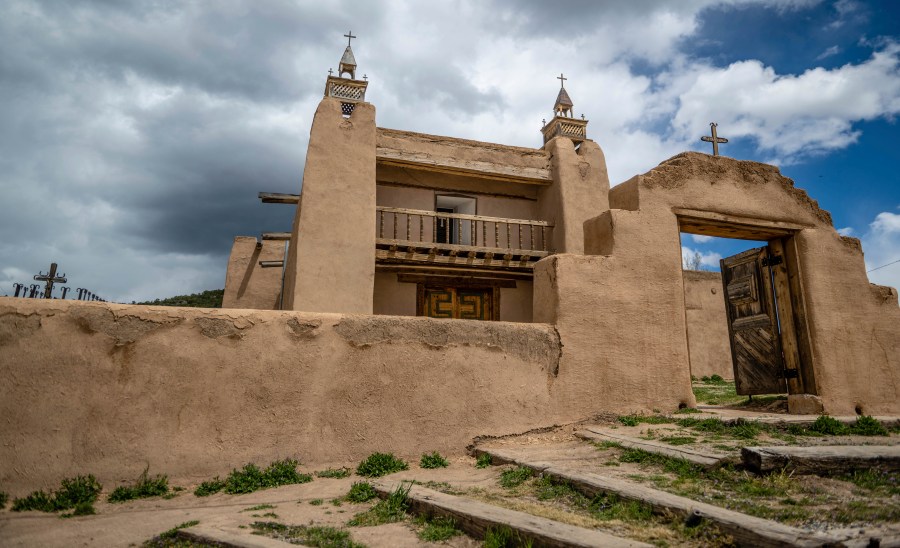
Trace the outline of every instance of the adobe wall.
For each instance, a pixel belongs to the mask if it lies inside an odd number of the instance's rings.
[[[237,308],[271,310],[280,309],[282,274],[283,268],[262,268],[258,261],[279,261],[284,259],[285,251],[285,241],[262,240],[257,247],[257,238],[250,236],[237,236],[234,240],[227,268],[222,308]]]
[[[0,440],[0,487],[14,496],[56,485],[64,477],[93,472],[107,488],[135,479],[148,465],[150,472],[167,474],[174,483],[200,482],[250,462],[263,464],[291,455],[311,466],[359,460],[373,451],[391,451],[413,460],[428,450],[459,455],[474,436],[508,434],[591,416],[591,399],[566,407],[554,403],[553,382],[568,375],[558,369],[561,346],[555,330],[547,325],[290,312],[133,306],[72,301],[0,298]]]
[[[596,256],[580,257],[565,255],[540,261],[542,276],[535,275],[535,321],[557,324],[561,336],[578,357],[577,367],[596,368],[599,374],[636,380],[630,387],[655,395],[657,377],[675,383],[663,409],[690,384],[684,304],[683,290],[677,210],[688,210],[795,225],[794,240],[798,253],[799,281],[803,288],[803,302],[812,344],[812,368],[816,376],[807,391],[818,394],[827,413],[850,414],[857,410],[870,414],[900,413],[900,313],[895,289],[868,284],[859,240],[838,235],[828,213],[773,166],[696,153],[683,153],[610,190],[610,210],[585,223],[585,252]],[[589,357],[591,352],[615,355],[628,349],[623,361]],[[538,300],[549,303],[551,313],[538,315]],[[632,369],[652,372],[645,377]],[[610,322],[607,317],[620,318],[620,322]],[[611,367],[608,374],[599,371]]]
[[[726,379],[733,379],[734,377],[721,275],[719,272],[697,271],[684,271],[684,291],[690,365],[691,374],[695,377],[700,378],[705,376],[718,375]]]

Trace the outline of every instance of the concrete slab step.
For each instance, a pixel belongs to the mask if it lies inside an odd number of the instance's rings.
[[[567,481],[574,487],[588,496],[594,496],[600,493],[612,493],[626,500],[647,504],[656,512],[670,512],[685,518],[698,517],[713,522],[724,532],[731,535],[739,545],[759,547],[816,546],[842,546],[841,539],[820,533],[812,532],[682,497],[622,479],[605,477],[595,473],[574,471],[549,460],[530,460],[527,449],[493,448],[482,449],[497,462],[507,462],[524,466],[559,480]]]
[[[531,541],[535,547],[647,547],[652,545],[619,537],[597,530],[574,526],[525,513],[511,510],[395,480],[380,480],[373,483],[374,489],[384,497],[402,485],[410,487],[408,498],[411,509],[416,514],[444,516],[453,518],[460,529],[476,538],[484,538],[485,533],[490,527],[507,526],[517,533],[523,541]]]

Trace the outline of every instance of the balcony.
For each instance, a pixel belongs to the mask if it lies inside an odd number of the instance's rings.
[[[380,264],[399,263],[427,264],[456,267],[475,267],[486,269],[530,272],[535,262],[550,254],[549,247],[553,225],[544,221],[490,217],[474,215],[377,206],[376,262]]]

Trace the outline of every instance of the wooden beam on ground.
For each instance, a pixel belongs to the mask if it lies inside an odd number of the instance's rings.
[[[264,192],[260,192],[258,195],[260,200],[264,203],[297,204],[299,201],[299,194],[272,193]]]
[[[528,184],[548,185],[553,183],[549,168],[541,168],[503,164],[473,160],[466,160],[445,156],[435,156],[384,147],[376,147],[376,160],[379,164],[396,166],[428,171],[439,172],[515,183]]]
[[[615,494],[624,500],[637,502],[648,505],[657,513],[672,513],[679,516],[706,519],[712,522],[725,533],[731,535],[739,546],[768,547],[800,546],[805,547],[840,546],[840,540],[824,533],[809,531],[737,512],[662,491],[622,479],[605,477],[594,473],[574,471],[547,461],[532,462],[520,456],[517,452],[496,448],[476,449],[475,453],[487,453],[498,462],[509,462],[524,466],[559,480],[568,481],[574,488],[591,497],[601,493]]]
[[[577,437],[591,441],[615,442],[626,448],[634,448],[669,457],[683,459],[707,469],[715,468],[727,462],[731,459],[726,456],[719,456],[702,453],[688,448],[671,446],[664,443],[650,440],[644,440],[622,435],[605,429],[591,426],[574,433]]]
[[[595,529],[589,529],[566,524],[525,513],[507,509],[418,486],[412,485],[407,496],[411,511],[418,514],[453,518],[458,528],[478,539],[483,539],[488,528],[502,526],[507,526],[519,535],[521,541],[532,541],[535,546],[560,547],[650,547],[650,545],[634,540],[621,538]],[[388,495],[401,486],[405,489],[410,483],[387,480],[373,482],[374,489],[382,496]]]
[[[291,239],[291,232],[265,232],[260,236],[264,240],[272,240],[285,241]]]
[[[759,473],[766,473],[785,469],[800,474],[811,474],[826,475],[851,471],[855,469],[866,469],[875,468],[887,471],[900,471],[900,446],[820,446],[798,447],[794,446],[748,447],[742,448],[742,459],[748,468]]]

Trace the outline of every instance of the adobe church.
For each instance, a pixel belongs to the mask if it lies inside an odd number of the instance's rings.
[[[576,115],[562,75],[553,118],[542,127],[543,147],[533,149],[381,128],[376,126],[374,106],[364,100],[368,81],[356,79],[356,60],[348,41],[336,76],[329,74],[312,126],[301,195],[260,193],[263,202],[297,204],[292,232],[235,238],[227,273],[223,307],[544,323],[570,326],[584,356],[623,363],[652,347],[681,364],[676,374],[688,390],[687,378],[715,373],[736,380],[739,394],[790,393],[792,410],[822,412],[820,392],[835,389],[833,409],[873,412],[894,406],[900,375],[900,320],[895,289],[868,284],[859,240],[835,233],[829,214],[771,166],[718,157],[718,138],[713,134],[714,156],[690,152],[671,158],[652,171],[610,189],[603,151],[588,135],[588,121]],[[723,260],[724,286],[716,273],[681,272],[680,237],[681,232],[758,241],[761,247]],[[873,400],[854,396],[854,387],[870,396],[878,392],[860,371],[879,371],[892,389]]]
[[[14,493],[92,470],[103,483],[135,477],[147,465],[177,481],[201,481],[228,469],[294,454],[307,464],[355,461],[376,450],[416,456],[424,450],[457,453],[477,436],[499,436],[583,420],[601,413],[667,413],[696,404],[690,381],[704,362],[727,362],[740,394],[787,393],[790,413],[900,415],[900,310],[897,289],[868,283],[859,240],[836,233],[828,212],[770,165],[692,152],[680,154],[610,189],[603,153],[562,86],[539,148],[524,148],[379,128],[349,45],[335,75],[329,75],[311,129],[300,195],[262,194],[261,199],[297,209],[290,232],[236,238],[228,267],[222,310],[0,297],[0,439],[0,483]],[[756,248],[723,260],[721,278],[682,273],[681,232],[756,241]]]

